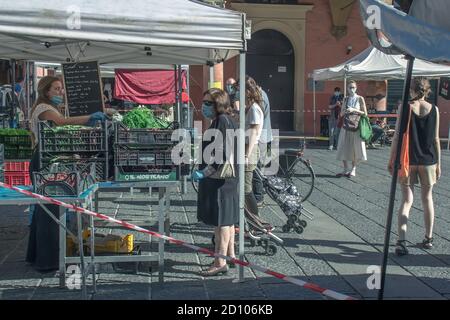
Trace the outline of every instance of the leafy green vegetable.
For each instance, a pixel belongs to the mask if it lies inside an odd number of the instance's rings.
[[[125,114],[123,118],[123,122],[128,128],[135,129],[156,128],[154,129],[161,128],[167,128],[169,125],[169,123],[155,116],[151,110],[145,107],[139,107],[132,110]]]

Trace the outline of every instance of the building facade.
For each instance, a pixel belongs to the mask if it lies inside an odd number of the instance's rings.
[[[337,65],[366,49],[370,45],[360,17],[358,1],[352,0],[259,0],[249,1],[227,1],[226,5],[234,10],[245,12],[252,25],[252,38],[248,43],[246,73],[254,77],[268,94],[271,102],[273,127],[285,131],[295,131],[301,134],[312,135],[320,135],[328,109],[329,100],[335,86],[343,87],[343,82],[316,82],[316,113],[313,107],[314,99],[311,75],[313,70]],[[208,88],[209,67],[191,67],[191,94],[195,105],[200,106],[202,93]],[[237,58],[233,58],[215,68],[215,81],[223,82],[230,77],[237,78],[239,67]],[[437,102],[441,112],[441,137],[447,137],[450,115],[446,111],[450,106],[450,102],[438,97]],[[359,91],[362,96],[370,96],[375,87],[380,87],[380,85],[361,81]],[[388,99],[388,110],[394,107],[398,99]],[[399,87],[398,82],[386,86],[392,88]],[[198,111],[196,116],[201,117]]]

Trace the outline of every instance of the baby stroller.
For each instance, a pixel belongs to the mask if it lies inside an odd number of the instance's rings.
[[[313,215],[303,207],[301,196],[298,191],[296,186],[289,181],[289,179],[277,176],[265,176],[259,168],[254,171],[259,176],[263,183],[265,193],[269,195],[281,209],[287,218],[287,222],[282,227],[282,232],[289,232],[293,230],[299,234],[303,233],[304,229],[307,225],[307,222],[301,217],[304,216],[312,221]]]

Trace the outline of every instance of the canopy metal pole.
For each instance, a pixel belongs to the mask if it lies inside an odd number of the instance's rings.
[[[182,70],[181,65],[178,65],[177,73],[178,87],[177,85],[178,90],[177,95],[178,93],[178,102],[177,107],[178,121],[181,125],[182,120],[184,126],[184,122],[182,119],[181,109],[182,103],[182,93],[183,87]]]
[[[175,97],[175,104],[174,111],[175,115],[174,116],[174,121],[179,121],[178,108],[178,101],[179,97],[178,92],[178,82],[177,80],[178,74],[177,70],[178,66],[176,65],[174,65],[174,87],[175,93],[174,91]]]
[[[347,74],[345,74],[344,77],[344,89],[343,87],[344,91],[344,98],[348,97],[347,96]]]
[[[208,88],[212,88],[214,84],[214,65],[211,65],[209,71],[210,71],[210,75],[209,84]]]
[[[245,197],[244,193],[245,159],[245,81],[246,59],[246,54],[241,51],[239,59],[239,65],[240,69],[239,76],[239,90],[240,94],[239,101],[240,108],[239,109],[240,124],[239,126],[238,153],[239,175],[239,207],[240,211],[239,218],[239,258],[242,262],[244,259],[244,235],[245,221],[244,215]],[[239,264],[239,280],[240,282],[244,281],[244,267]]]
[[[405,58],[408,60],[407,70],[403,93],[403,100],[402,115],[400,120],[398,140],[392,178],[388,212],[385,237],[381,270],[381,278],[380,289],[378,293],[378,300],[382,300],[384,296],[384,292],[388,255],[391,229],[397,183],[398,177],[397,177],[400,166],[400,159],[403,142],[403,133],[406,131],[409,114],[409,93],[411,84],[413,67],[415,58],[407,55]]]
[[[15,128],[16,126],[14,119],[15,120],[16,109],[15,88],[16,83],[15,82],[16,75],[15,70],[16,66],[16,62],[13,58],[11,61],[11,85],[12,93],[11,91],[12,103],[12,108],[10,116],[10,126],[11,128]]]
[[[313,78],[313,114],[314,132],[314,137],[315,139],[317,135],[316,134],[316,85],[314,77]]]

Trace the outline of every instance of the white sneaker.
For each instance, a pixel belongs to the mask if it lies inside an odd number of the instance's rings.
[[[329,146],[330,147],[328,148],[331,152],[333,150],[333,146]]]

